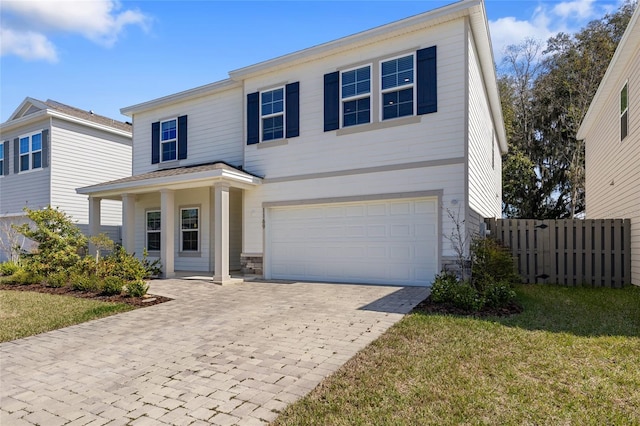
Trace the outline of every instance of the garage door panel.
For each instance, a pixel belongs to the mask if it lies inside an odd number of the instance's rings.
[[[268,230],[268,247],[271,277],[275,278],[326,281],[414,285],[428,285],[436,274],[437,252],[437,212],[435,199],[411,199],[353,203],[346,203],[309,206],[272,208],[269,215]]]

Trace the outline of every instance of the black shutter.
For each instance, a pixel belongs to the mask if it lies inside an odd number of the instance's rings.
[[[187,115],[178,117],[178,142],[177,140],[178,148],[178,160],[185,159],[187,158]]]
[[[14,141],[14,173],[17,174],[20,172],[19,157],[19,138],[15,138]]]
[[[152,132],[151,155],[151,163],[156,164],[160,162],[160,122],[153,122],[152,125]]]
[[[324,75],[324,132],[334,130],[339,129],[339,112],[340,108],[339,101],[339,71]]]
[[[299,136],[299,121],[300,117],[299,104],[299,82],[287,84],[286,87],[286,138],[290,138]]]
[[[4,163],[3,167],[5,176],[9,174],[9,146],[10,142],[6,140],[3,144],[3,158]]]
[[[41,135],[42,141],[42,168],[45,168],[49,166],[49,133],[50,133],[48,129],[44,129],[46,130],[43,130]]]
[[[260,126],[259,109],[259,92],[255,92],[247,95],[247,145],[255,144],[259,143],[259,130]]]
[[[417,51],[417,114],[419,115],[437,112],[437,75],[436,52],[436,45],[428,48],[422,49]]]

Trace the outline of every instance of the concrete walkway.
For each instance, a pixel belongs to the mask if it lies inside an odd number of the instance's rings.
[[[336,370],[357,352],[379,336],[428,294],[428,289],[354,285],[250,282],[223,288],[203,281],[162,280],[152,282],[151,293],[173,297],[173,301],[19,340],[0,344],[0,422],[1,426],[38,425],[260,425],[276,419],[278,412],[313,389],[322,379]]]

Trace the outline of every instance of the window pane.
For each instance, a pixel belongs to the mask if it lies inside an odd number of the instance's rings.
[[[343,127],[366,123],[370,122],[370,98],[366,97],[358,100],[343,102]]]
[[[281,100],[277,101],[274,101],[273,106],[273,113],[283,112],[283,110],[284,102]]]
[[[147,212],[147,230],[155,230],[159,231],[160,230],[161,220],[160,212],[159,211],[155,211],[153,212]]]
[[[147,235],[147,250],[152,251],[159,251],[161,248],[161,236],[160,232],[148,232]]]
[[[33,151],[38,151],[42,149],[42,139],[41,134],[36,134],[31,137],[32,152]]]
[[[3,160],[4,158],[4,149],[3,145],[0,145],[0,160]]]
[[[342,75],[342,97],[343,99],[359,95],[370,93],[370,77],[371,71],[369,66],[357,69],[345,72]]]
[[[174,141],[172,142],[168,142],[162,143],[162,161],[171,161],[176,159],[176,142]]]
[[[382,90],[405,85],[412,84],[414,80],[413,69],[413,55],[407,56],[382,63]]]
[[[192,209],[183,209],[181,212],[181,218],[182,224],[181,226],[183,230],[188,229],[198,229],[198,211],[197,207]]]
[[[261,113],[263,116],[282,112],[284,111],[284,90],[281,88],[266,92],[261,93]]]
[[[164,141],[171,140],[176,138],[176,120],[169,120],[171,121],[162,122],[161,125],[161,140]]]
[[[621,141],[625,139],[628,134],[628,111],[621,116]]]
[[[24,171],[29,170],[29,154],[20,156],[20,171]]]
[[[263,141],[283,138],[283,115],[263,119]]]
[[[627,109],[628,103],[628,87],[626,83],[622,90],[620,96],[621,108],[620,113],[622,114]]]
[[[4,175],[4,161],[2,160],[0,160],[0,176]]]
[[[29,152],[30,151],[29,142],[29,137],[25,137],[27,138],[21,138],[20,141],[20,154],[24,154]]]
[[[182,231],[183,238],[182,243],[182,251],[198,251],[198,231]]]
[[[32,167],[33,169],[37,168],[41,168],[42,164],[41,162],[42,156],[42,154],[40,150],[39,152],[33,153],[32,156]]]

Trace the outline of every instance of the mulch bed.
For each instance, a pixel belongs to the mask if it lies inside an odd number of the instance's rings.
[[[95,292],[83,292],[74,290],[69,287],[60,287],[58,288],[48,287],[42,284],[31,284],[27,285],[11,284],[0,284],[0,290],[28,291],[58,295],[62,295],[89,299],[106,302],[124,303],[138,308],[160,304],[173,299],[162,296],[147,294],[141,297],[130,297],[126,295],[105,296]]]
[[[492,308],[486,307],[479,311],[472,311],[466,310],[447,304],[431,302],[430,295],[416,306],[413,311],[417,312],[437,314],[446,314],[460,316],[485,317],[494,316],[503,317],[518,314],[523,311],[523,307],[519,303],[514,302],[503,308]]]

